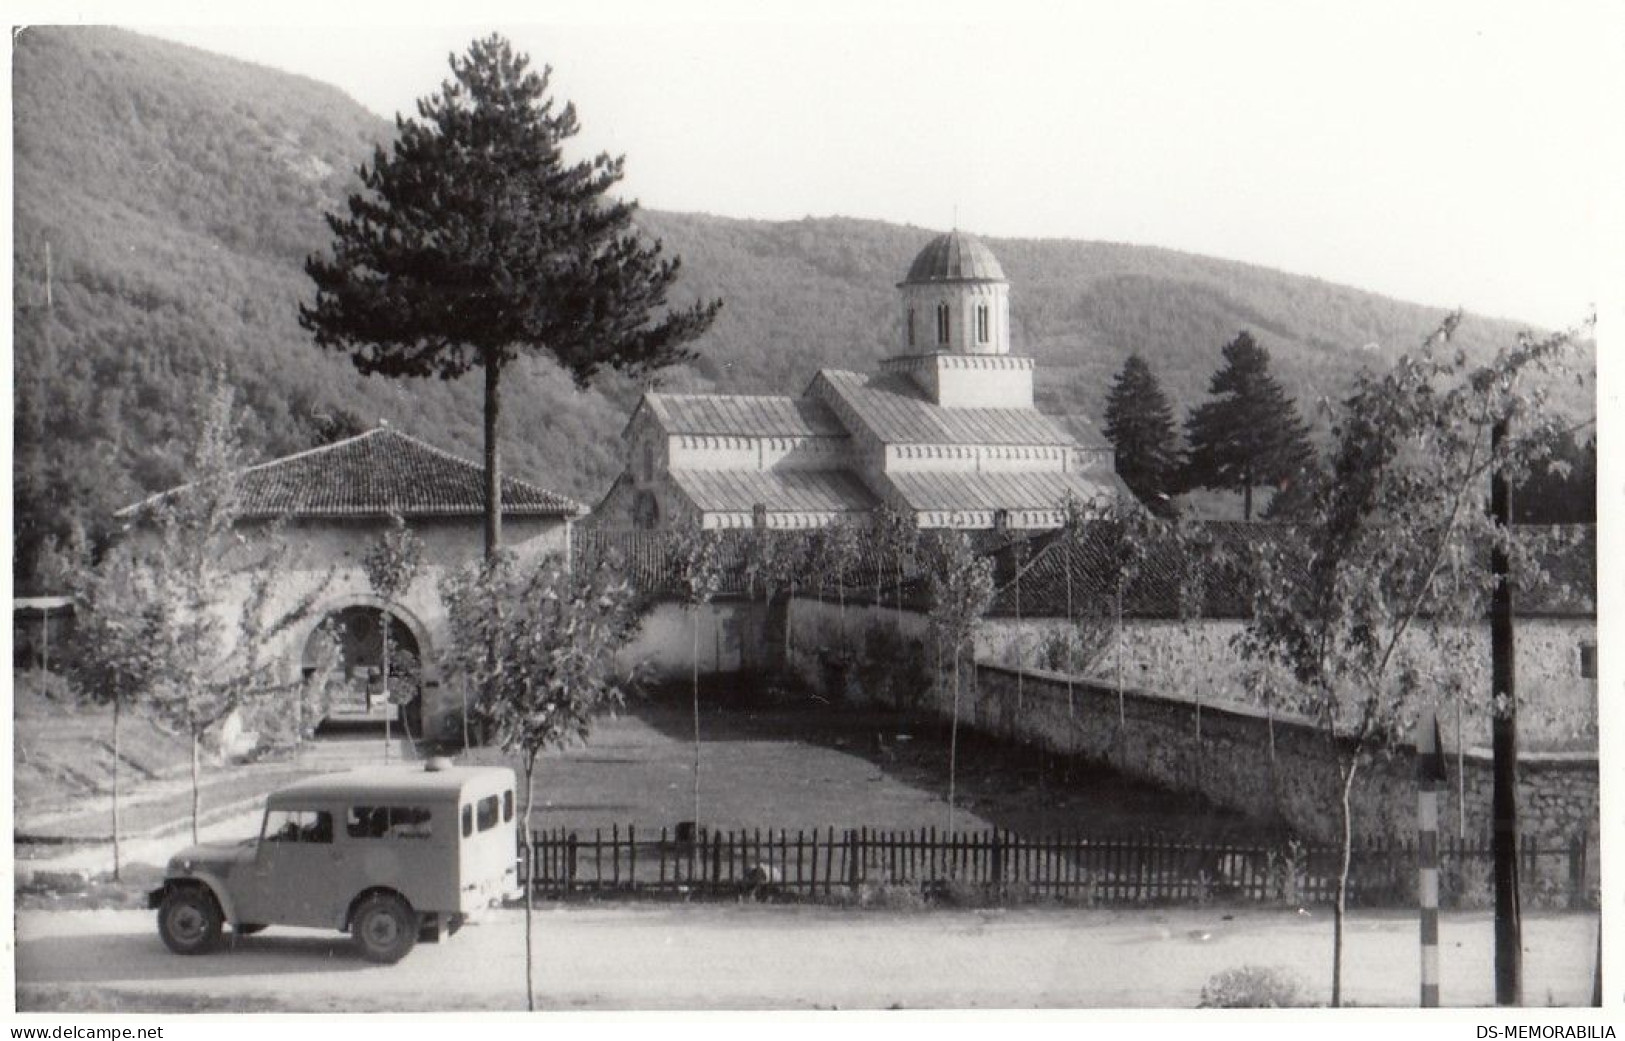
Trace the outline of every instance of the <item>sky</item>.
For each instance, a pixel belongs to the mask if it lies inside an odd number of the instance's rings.
[[[279,4],[279,24],[266,24],[265,8],[142,5],[107,9],[128,27],[330,82],[381,116],[407,111],[446,77],[446,56],[495,29],[554,72],[554,92],[578,105],[581,149],[627,156],[626,192],[651,208],[773,220],[840,214],[1003,237],[1058,237],[1138,243],[1237,259],[1422,302],[1561,327],[1578,321],[1599,298],[1609,170],[1595,161],[1622,65],[1618,17],[1602,4],[1476,4],[1288,3],[738,5],[732,3],[459,5],[427,7]]]

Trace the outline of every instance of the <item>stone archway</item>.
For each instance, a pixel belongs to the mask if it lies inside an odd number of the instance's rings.
[[[368,595],[352,595],[329,602],[311,614],[313,619],[297,644],[296,666],[302,679],[308,679],[319,669],[322,656],[336,649],[338,660],[331,662],[322,699],[326,706],[325,721],[340,723],[382,723],[385,718],[405,721],[412,735],[422,736],[423,692],[438,681],[438,671],[426,626],[409,611],[397,605],[387,608],[381,599]],[[412,690],[412,697],[397,711],[384,696],[382,670],[385,619],[391,640],[390,691],[397,699],[405,688]]]

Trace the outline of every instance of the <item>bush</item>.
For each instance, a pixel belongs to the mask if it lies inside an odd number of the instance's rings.
[[[1454,864],[1447,862],[1440,872],[1441,904],[1458,909],[1483,909],[1493,906],[1494,898],[1492,860],[1480,857],[1463,856],[1454,859]]]
[[[1215,974],[1203,987],[1198,1008],[1278,1008],[1301,1007],[1308,1003],[1304,1000],[1301,981],[1287,970],[1262,966],[1245,966]]]

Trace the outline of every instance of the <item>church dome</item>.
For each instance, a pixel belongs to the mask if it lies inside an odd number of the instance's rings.
[[[1001,266],[990,250],[978,240],[957,230],[940,235],[927,244],[915,258],[902,285],[950,282],[1007,282]]]

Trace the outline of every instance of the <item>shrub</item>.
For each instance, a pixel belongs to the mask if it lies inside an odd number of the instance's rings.
[[[1203,986],[1198,1007],[1205,1008],[1277,1008],[1300,1007],[1306,1004],[1300,980],[1288,970],[1264,966],[1245,966],[1216,974]]]
[[[1447,864],[1440,872],[1441,903],[1457,909],[1484,909],[1492,906],[1494,901],[1492,862],[1489,858],[1468,856],[1462,856]]]

